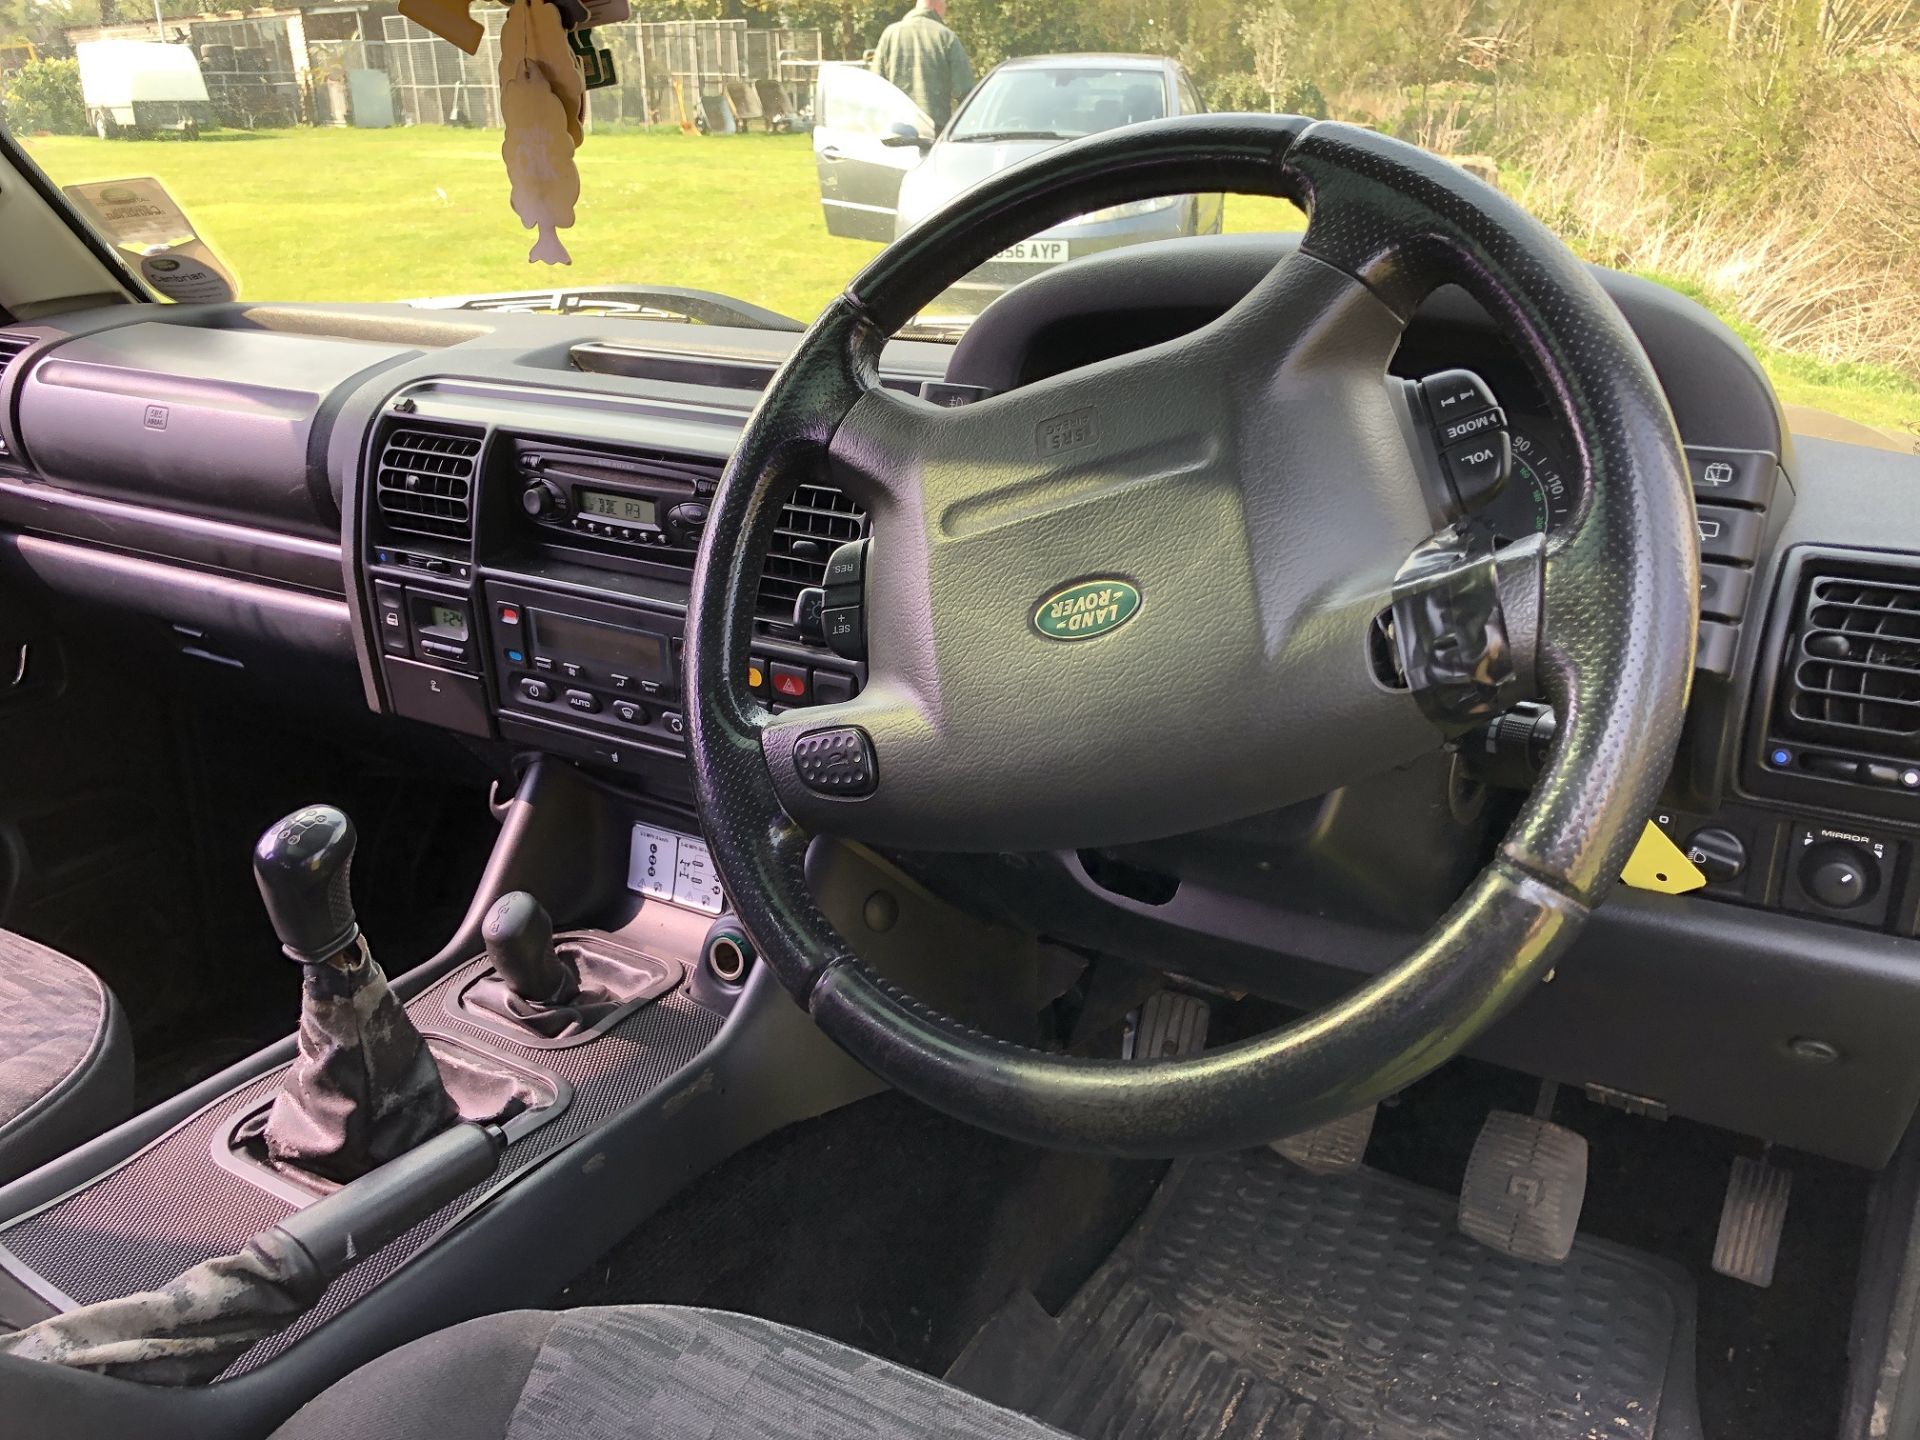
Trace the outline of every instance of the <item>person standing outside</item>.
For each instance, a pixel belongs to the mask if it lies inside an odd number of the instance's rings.
[[[956,107],[973,85],[971,66],[965,47],[945,23],[946,0],[920,0],[908,16],[885,27],[874,54],[870,69],[910,96],[933,121],[937,131],[944,128]]]

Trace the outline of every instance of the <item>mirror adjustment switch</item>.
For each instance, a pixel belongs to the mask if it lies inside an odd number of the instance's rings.
[[[793,752],[795,770],[802,783],[815,792],[832,796],[855,798],[872,794],[877,785],[877,774],[870,742],[864,731],[851,725],[807,733],[796,742]]]

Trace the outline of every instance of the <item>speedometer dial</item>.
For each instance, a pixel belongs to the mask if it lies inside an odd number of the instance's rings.
[[[1560,459],[1548,445],[1526,429],[1512,427],[1513,473],[1500,494],[1468,523],[1467,530],[1494,550],[1534,534],[1549,532],[1563,523],[1573,508],[1574,492]]]

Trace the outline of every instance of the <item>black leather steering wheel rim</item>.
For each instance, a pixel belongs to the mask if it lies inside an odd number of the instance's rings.
[[[1699,580],[1691,492],[1671,416],[1648,361],[1624,321],[1565,246],[1503,196],[1425,152],[1369,131],[1296,117],[1200,116],[1131,127],[1062,146],[986,182],[889,248],[814,323],[752,417],[718,491],[693,582],[687,637],[690,743],[697,799],[719,872],[762,956],[828,1035],[891,1084],[957,1116],[1034,1144],[1166,1156],[1254,1144],[1346,1114],[1401,1088],[1460,1050],[1540,979],[1617,875],[1674,759],[1692,666]],[[908,411],[870,403],[884,340],[945,286],[1011,243],[1077,214],[1165,194],[1219,190],[1284,195],[1308,210],[1306,284],[1335,276],[1399,327],[1437,285],[1460,283],[1500,322],[1531,365],[1573,436],[1585,485],[1571,528],[1545,550],[1537,606],[1512,622],[1538,625],[1538,688],[1562,719],[1548,767],[1491,864],[1408,957],[1338,1003],[1286,1029],[1194,1057],[1138,1063],[1040,1053],[982,1036],[905,995],[858,960],[810,898],[802,869],[810,832],[789,810],[840,823],[775,776],[798,728],[774,719],[743,686],[760,570],[783,499],[855,431],[856,412],[908,424]],[[1379,736],[1403,739],[1382,708]],[[893,760],[876,744],[883,786]]]

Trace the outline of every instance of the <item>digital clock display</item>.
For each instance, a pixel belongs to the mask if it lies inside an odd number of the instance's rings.
[[[580,489],[575,497],[579,513],[628,524],[651,526],[657,524],[657,505],[650,499],[611,492]]]
[[[428,613],[430,626],[464,638],[467,632],[465,612],[445,605],[434,604],[429,607]]]

